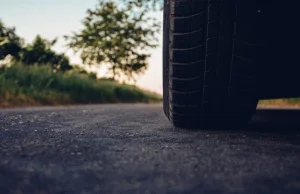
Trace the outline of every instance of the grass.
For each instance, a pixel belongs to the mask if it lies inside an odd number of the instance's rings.
[[[264,100],[260,100],[258,106],[261,107],[300,107],[300,98],[289,98],[285,99],[278,99]]]
[[[76,72],[58,73],[53,73],[52,70],[46,67],[34,66],[26,67],[20,64],[15,64],[10,67],[0,67],[0,107],[24,106],[39,105],[56,105],[75,104],[98,103],[131,103],[140,102],[144,103],[161,102],[161,96],[157,94],[144,90],[132,85],[121,84],[117,82],[109,80],[97,80],[90,77],[86,74],[81,74]]]

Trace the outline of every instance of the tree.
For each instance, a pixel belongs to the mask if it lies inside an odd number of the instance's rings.
[[[8,55],[14,56],[12,57],[17,58],[19,57],[19,53],[22,49],[23,40],[17,35],[15,31],[16,31],[15,28],[10,28],[5,26],[3,22],[0,19],[0,60],[4,60]]]
[[[20,60],[20,61],[24,63],[24,65],[31,65],[35,64],[42,65],[50,65],[54,70],[59,71],[65,71],[71,69],[72,67],[70,64],[69,59],[63,54],[58,54],[51,49],[52,45],[53,47],[57,41],[57,39],[50,41],[42,38],[41,36],[37,35],[32,44],[30,44],[23,48],[22,53]]]
[[[131,4],[133,6],[137,8],[141,11],[145,12],[152,11],[162,10],[163,8],[163,0],[124,0],[127,4]],[[120,2],[120,0],[112,0],[115,1]]]
[[[69,36],[66,36],[68,43],[67,45],[75,51],[81,53],[81,57],[84,63],[92,65],[109,65],[109,69],[113,79],[124,76],[134,80],[136,76],[143,72],[147,69],[148,65],[147,61],[150,56],[149,51],[150,48],[154,48],[158,46],[158,40],[156,36],[160,29],[160,24],[156,19],[156,18],[150,15],[150,10],[155,7],[150,0],[127,0],[123,1],[113,0],[100,0],[94,10],[87,10],[87,15],[83,21],[83,30],[76,32]],[[161,0],[154,0],[154,2],[158,2]]]
[[[31,65],[35,64],[42,65],[51,65],[52,68],[57,71],[65,71],[71,69],[72,67],[70,64],[68,57],[63,54],[58,54],[51,49],[52,45],[53,47],[57,41],[57,39],[50,41],[42,38],[41,36],[37,35],[32,44],[27,44],[29,45],[24,46],[24,40],[17,35],[15,28],[7,28],[0,19],[0,61],[4,60],[8,56],[12,56],[15,61],[19,61],[26,65]]]

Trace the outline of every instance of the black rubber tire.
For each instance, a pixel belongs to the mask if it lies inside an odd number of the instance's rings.
[[[258,34],[256,28],[256,23],[259,19],[259,15],[258,0],[165,0],[164,15],[163,68],[163,85],[164,111],[166,115],[173,124],[178,127],[193,128],[205,127],[210,128],[222,126],[237,126],[247,123],[256,109],[258,101],[256,90],[257,84],[256,67],[259,61],[264,59],[260,57],[260,48],[264,48],[263,42],[259,42]]]

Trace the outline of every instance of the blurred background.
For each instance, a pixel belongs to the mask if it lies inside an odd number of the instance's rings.
[[[160,102],[162,91],[162,27],[162,1],[138,0],[88,0],[84,1],[78,0],[48,0],[44,1],[36,0],[1,1],[0,12],[0,106],[5,107],[10,106],[88,103],[127,102]]]
[[[148,103],[161,102],[162,96],[162,23],[163,15],[162,10],[163,0],[43,0],[15,0],[7,1],[1,0],[0,13],[0,107],[8,107],[42,105],[53,105],[101,103],[144,102]],[[289,105],[298,106],[298,99],[283,99],[279,100],[260,101],[260,105],[277,105],[284,106]]]

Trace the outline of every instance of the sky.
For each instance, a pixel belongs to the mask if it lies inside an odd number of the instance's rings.
[[[59,39],[58,43],[52,48],[58,52],[63,53],[69,56],[72,63],[78,64],[82,64],[80,57],[65,47],[65,42],[62,37],[83,28],[81,22],[86,14],[86,10],[90,8],[94,8],[97,3],[97,0],[0,0],[0,18],[7,27],[16,27],[17,34],[25,39],[26,43],[31,42],[35,37],[38,34],[47,39],[53,39],[58,37]],[[162,93],[162,33],[160,33],[160,46],[151,51],[152,56],[149,60],[149,67],[145,74],[141,76],[137,82],[137,85],[143,88],[160,93]],[[162,21],[162,13],[156,13],[157,17]],[[99,73],[101,74],[101,69],[98,69]]]

